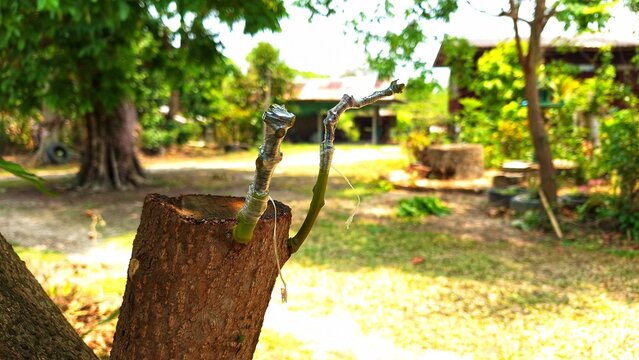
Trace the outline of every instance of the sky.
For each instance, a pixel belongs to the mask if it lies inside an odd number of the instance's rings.
[[[316,16],[309,20],[309,11],[291,6],[291,0],[286,0],[289,17],[280,21],[282,31],[278,33],[262,32],[252,36],[243,34],[243,23],[238,23],[232,29],[222,26],[219,38],[224,45],[224,54],[245,70],[247,65],[246,56],[261,41],[267,42],[280,50],[280,57],[292,69],[337,77],[351,71],[367,69],[364,46],[356,42],[358,36],[344,24],[365,9],[357,6],[351,6],[345,11],[329,17]],[[497,14],[507,2],[504,0],[472,1],[482,8],[476,8],[463,1],[459,2],[460,8],[451,18],[450,23],[432,22],[428,24],[428,34],[440,39],[447,33],[451,35],[477,39],[508,38],[513,36],[512,23],[509,18],[497,17],[488,14]],[[639,36],[639,17],[616,8],[615,17],[609,24],[609,32],[615,36],[625,38]],[[439,41],[429,41],[416,49],[416,57],[431,64],[439,48]],[[378,25],[383,32],[387,29],[397,30],[401,28],[403,19],[391,19]],[[561,25],[556,22],[549,22],[543,35],[556,36],[564,33]],[[404,81],[416,74],[412,69],[400,69],[395,76]],[[445,69],[435,70],[434,77],[445,85],[448,73]],[[394,0],[397,13],[414,0]],[[371,2],[357,1],[358,5]],[[522,9],[522,14],[526,13],[526,9]]]

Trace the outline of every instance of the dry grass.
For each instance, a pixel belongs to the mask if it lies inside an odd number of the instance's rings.
[[[308,241],[283,269],[289,292],[289,304],[280,304],[276,295],[269,309],[255,359],[412,359],[435,358],[514,359],[582,358],[587,359],[639,359],[639,264],[635,252],[614,253],[578,239],[569,246],[548,239],[542,235],[528,236],[515,230],[494,228],[495,221],[481,225],[482,212],[469,209],[479,202],[474,195],[443,196],[454,211],[448,218],[403,220],[396,216],[397,200],[413,195],[400,192],[388,193],[388,185],[378,176],[402,165],[401,161],[365,161],[340,168],[355,184],[355,191],[349,189],[339,177],[332,177],[326,209]],[[116,267],[80,264],[78,258],[29,248],[17,248],[20,254],[61,305],[68,304],[67,314],[79,330],[89,327],[115,307],[123,291],[124,272]],[[292,205],[297,226],[309,198],[314,168],[310,165],[281,170],[274,184],[275,195]],[[194,177],[192,172],[171,172],[157,178],[154,186],[176,192],[185,185],[191,192],[207,188],[217,191],[229,191],[227,182],[245,177],[251,173],[233,172],[221,177],[220,173],[203,171]],[[118,214],[112,209],[106,218],[110,225],[97,246],[96,254],[106,249],[128,255],[135,227],[127,227],[125,221],[112,218]],[[100,326],[92,341],[97,350],[107,351],[113,323]],[[349,230],[345,230],[343,224],[354,204],[354,193],[360,194],[364,200],[360,214]],[[121,206],[126,209],[122,214],[130,217],[130,207],[140,206],[140,197],[129,194]],[[81,214],[88,199],[66,203],[65,211]],[[473,234],[465,234],[465,225],[471,222]],[[28,216],[29,210],[25,205],[20,216]],[[90,318],[86,311],[93,311],[97,316]],[[303,147],[297,156],[304,156]],[[254,156],[243,155],[248,161]]]

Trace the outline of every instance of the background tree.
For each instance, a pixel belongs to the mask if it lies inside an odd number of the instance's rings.
[[[143,81],[151,69],[162,68],[168,70],[190,70],[186,65],[213,66],[221,55],[214,31],[206,27],[208,19],[217,18],[220,23],[229,25],[241,20],[245,21],[244,32],[253,34],[262,29],[279,30],[278,20],[287,14],[281,0],[264,0],[248,3],[193,1],[188,2],[158,1],[131,1],[127,0],[86,2],[34,0],[16,3],[4,2],[0,5],[0,31],[3,35],[0,39],[0,72],[4,75],[0,92],[0,109],[20,108],[24,112],[32,112],[44,105],[66,116],[81,120],[84,131],[81,166],[77,178],[77,185],[82,188],[121,188],[138,184],[144,176],[135,152],[137,119],[136,105],[143,93]],[[173,31],[163,23],[177,18],[182,26]],[[181,46],[171,49],[170,45],[179,40]]]
[[[247,75],[257,98],[261,100],[262,111],[272,103],[283,103],[286,97],[290,92],[293,86],[292,82],[295,76],[295,72],[284,63],[280,58],[279,51],[270,44],[265,42],[261,42],[247,55],[247,60],[249,64]]]
[[[556,184],[551,152],[540,106],[537,84],[538,78],[538,69],[542,61],[541,35],[550,19],[555,19],[565,24],[566,29],[581,31],[602,28],[609,18],[609,8],[617,2],[613,0],[595,0],[586,2],[575,0],[559,0],[555,1],[535,0],[504,0],[504,10],[495,16],[508,17],[512,19],[518,58],[525,80],[524,94],[528,102],[528,127],[536,158],[540,166],[541,188],[552,203],[556,203]],[[436,1],[414,0],[414,6],[409,6],[403,13],[407,24],[399,31],[376,32],[376,30],[367,30],[362,21],[355,21],[356,29],[364,34],[363,41],[369,50],[369,63],[382,75],[391,76],[400,63],[410,63],[418,69],[425,70],[427,63],[412,60],[416,48],[429,37],[427,23],[432,20],[449,20],[451,14],[458,10],[458,0],[440,0]],[[396,15],[392,2],[385,1],[376,14],[362,14],[362,18],[377,21]],[[529,28],[528,47],[520,29],[522,25]],[[309,1],[321,9],[332,1]],[[380,43],[385,47],[381,50],[373,50],[379,49]],[[628,5],[637,5],[632,0]],[[476,2],[477,6],[481,7],[481,2]]]

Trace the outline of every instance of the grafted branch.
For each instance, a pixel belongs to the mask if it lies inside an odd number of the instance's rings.
[[[402,92],[404,88],[405,84],[398,84],[396,80],[391,82],[388,88],[374,93],[358,100],[351,95],[345,94],[337,105],[328,111],[326,118],[323,121],[325,131],[323,140],[320,145],[320,164],[318,176],[313,191],[313,195],[308,213],[301,227],[298,231],[296,235],[289,239],[289,248],[291,254],[297,251],[307,237],[314,224],[321,209],[324,205],[324,200],[334,149],[335,128],[340,117],[346,110],[353,109],[357,109],[373,103],[387,96]]]
[[[240,210],[237,216],[237,224],[234,229],[233,236],[235,241],[241,243],[247,243],[251,239],[256,224],[261,216],[264,212],[267,206],[269,195],[269,188],[273,172],[276,166],[282,160],[282,154],[280,151],[280,145],[289,128],[293,126],[295,119],[295,115],[289,112],[282,106],[274,104],[264,113],[263,118],[265,126],[265,132],[264,141],[260,148],[258,156],[256,160],[256,171],[254,179],[250,186],[243,206]]]

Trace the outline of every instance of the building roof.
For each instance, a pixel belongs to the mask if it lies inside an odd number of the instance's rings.
[[[632,37],[622,38],[618,37],[614,37],[608,34],[599,33],[597,34],[582,34],[568,38],[564,37],[546,38],[542,38],[542,46],[546,49],[556,49],[562,47],[571,46],[577,49],[585,50],[589,49],[595,51],[605,46],[609,46],[614,49],[626,49],[633,50],[639,46],[639,38]],[[478,49],[478,53],[481,54],[486,51],[494,48],[500,43],[512,40],[513,37],[498,39],[495,38],[491,39],[465,39],[472,45]],[[446,55],[441,46],[434,62],[433,67],[445,67],[445,59]]]
[[[345,93],[357,97],[361,97],[369,95],[375,91],[382,90],[389,86],[390,81],[379,81],[376,75],[367,75],[365,76],[355,76],[336,78],[327,78],[305,79],[296,82],[294,90],[289,101],[302,102],[333,102],[337,104]],[[388,104],[393,102],[397,102],[394,95],[380,99],[379,104]]]

